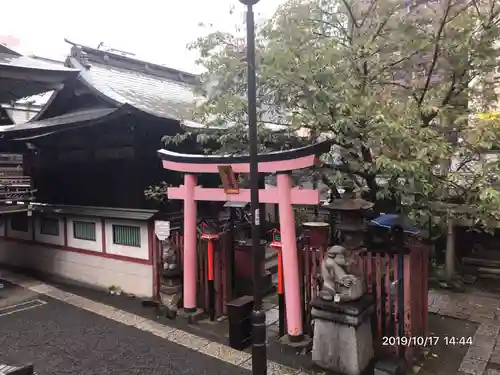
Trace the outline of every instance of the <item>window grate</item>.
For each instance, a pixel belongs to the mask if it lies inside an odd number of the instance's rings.
[[[73,237],[76,239],[91,241],[96,241],[96,226],[95,222],[79,221],[73,221]]]
[[[26,213],[21,213],[13,215],[10,219],[10,226],[12,230],[22,232],[28,232],[29,228],[29,222],[28,217]]]
[[[117,245],[131,246],[136,247],[141,247],[140,228],[135,226],[119,225],[113,225],[113,243]]]
[[[40,229],[40,234],[47,235],[55,236],[59,236],[59,220],[55,218],[41,218]]]

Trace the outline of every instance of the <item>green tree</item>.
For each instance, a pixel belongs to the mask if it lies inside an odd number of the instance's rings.
[[[499,116],[487,116],[497,105],[496,86],[500,12],[500,3],[495,0],[394,1],[386,0],[290,0],[279,8],[273,17],[257,27],[258,124],[261,151],[277,150],[306,144],[327,138],[333,142],[331,153],[324,156],[323,180],[334,180],[339,177],[352,179],[373,202],[387,197],[408,203],[412,213],[417,215],[430,202],[453,202],[471,204],[479,213],[473,215],[482,220],[500,214],[500,194],[498,190],[499,165],[489,151],[498,145]],[[206,98],[196,109],[194,118],[208,127],[166,139],[167,143],[180,142],[192,136],[204,145],[207,152],[241,153],[247,150],[245,37],[239,33],[212,32],[196,40],[190,47],[200,52],[199,64],[204,67],[199,92]]]

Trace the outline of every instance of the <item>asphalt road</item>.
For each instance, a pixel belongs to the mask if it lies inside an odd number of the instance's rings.
[[[47,301],[46,305],[0,317],[0,363],[15,364],[34,363],[36,371],[41,375],[57,374],[91,375],[119,374],[124,375],[140,374],[149,375],[178,375],[182,374],[205,375],[250,375],[250,371],[229,364],[139,330],[44,296],[38,298]]]

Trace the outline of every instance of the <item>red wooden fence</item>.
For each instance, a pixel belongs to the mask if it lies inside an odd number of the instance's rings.
[[[367,292],[373,295],[376,305],[376,312],[372,321],[374,337],[374,343],[377,354],[384,354],[388,351],[397,355],[401,349],[396,346],[388,346],[382,345],[384,337],[398,337],[399,314],[398,303],[400,297],[398,290],[398,281],[401,277],[401,272],[398,268],[397,254],[385,252],[375,252],[364,249],[353,254],[356,261],[350,272],[364,279]],[[425,337],[427,332],[427,318],[428,312],[427,305],[428,283],[428,248],[417,241],[413,241],[407,245],[409,251],[404,256],[404,264],[402,272],[404,272],[404,331],[406,337]],[[311,312],[310,303],[317,295],[319,291],[319,267],[325,251],[321,249],[314,249],[304,246],[299,249],[302,280],[302,295],[304,310],[304,326],[307,334],[312,335]],[[416,345],[406,349],[404,354],[408,360],[417,355],[420,348]]]
[[[401,278],[401,272],[404,272],[404,331],[406,337],[425,337],[427,333],[427,323],[428,307],[427,303],[428,285],[428,247],[415,240],[411,240],[407,245],[409,251],[405,254],[403,270],[398,269],[397,254],[364,249],[353,254],[357,264],[352,266],[351,272],[364,279],[367,292],[373,295],[376,305],[376,313],[373,319],[374,343],[377,354],[384,354],[385,350],[397,355],[401,349],[395,346],[391,347],[382,345],[383,337],[398,337],[398,326],[400,319],[398,305],[399,297],[398,282]],[[310,303],[319,293],[319,268],[325,250],[312,249],[306,246],[299,246],[299,273],[303,276],[301,280],[305,334],[313,335],[312,328]],[[215,243],[214,275],[216,302],[215,308],[217,317],[226,315],[226,303],[232,298],[232,289],[229,253],[231,237],[229,233],[222,233]],[[205,241],[198,240],[198,306],[208,311],[207,260],[207,246]],[[178,253],[178,258],[182,264],[183,247],[182,234],[174,231],[170,238],[171,243]],[[418,354],[418,346],[408,348],[405,352],[406,359],[410,359]]]
[[[228,271],[231,268],[228,266],[231,234],[227,232],[220,234],[219,239],[214,240],[214,267],[215,307],[216,317],[224,316],[227,312],[226,303],[230,301],[232,294],[232,284],[230,279],[231,275]],[[199,239],[197,243],[197,266],[198,270],[197,285],[198,294],[197,305],[200,308],[208,311],[209,304],[207,276],[207,242],[203,240]],[[183,235],[178,231],[171,233],[170,240],[172,246],[176,251],[179,262],[182,270],[183,258]]]

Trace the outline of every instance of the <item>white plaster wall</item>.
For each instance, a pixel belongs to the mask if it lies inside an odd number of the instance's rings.
[[[102,245],[102,222],[100,218],[88,217],[67,217],[67,229],[68,233],[67,238],[68,238],[68,242],[67,246],[75,248],[82,249],[99,252],[103,252]],[[79,239],[74,238],[74,230],[73,221],[91,222],[95,223],[96,233],[96,241],[92,241]]]
[[[63,246],[64,244],[64,217],[54,217],[49,218],[57,219],[59,227],[59,234],[58,236],[42,234],[41,231],[41,227],[42,217],[34,217],[35,237],[35,241],[49,244],[53,244]]]
[[[124,292],[133,294],[139,297],[152,297],[153,281],[153,270],[152,265],[146,265],[101,257],[97,255],[88,255],[55,248],[48,244],[25,244],[0,238],[0,262],[9,265],[34,269],[49,274],[75,281],[84,284],[106,289],[113,285],[121,288]]]
[[[10,218],[6,220],[7,229],[6,234],[7,232],[7,237],[16,238],[26,240],[32,240],[33,238],[33,218],[29,216],[28,221],[28,231],[24,232],[12,230],[10,222]]]
[[[14,108],[12,109],[7,109],[7,112],[15,124],[23,123],[27,122],[33,118],[38,112],[38,110],[34,108],[32,110],[28,109],[20,108]]]
[[[107,253],[145,260],[149,259],[149,251],[148,230],[147,223],[141,221],[123,220],[105,219],[106,252]],[[140,227],[141,247],[117,245],[113,243],[113,225],[123,225]]]

